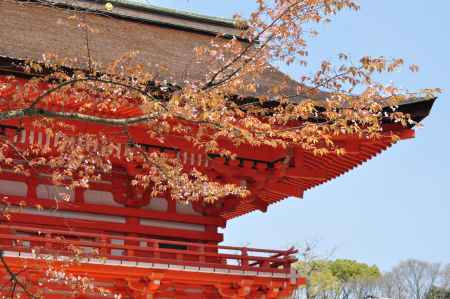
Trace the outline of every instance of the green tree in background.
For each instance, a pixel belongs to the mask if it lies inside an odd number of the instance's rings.
[[[401,262],[389,271],[382,273],[376,265],[371,266],[365,263],[347,259],[331,259],[329,255],[319,254],[315,243],[306,243],[296,267],[302,277],[306,277],[306,285],[301,288],[293,295],[291,299],[450,299],[450,264],[445,265],[410,259]]]
[[[360,263],[352,260],[339,259],[331,262],[330,267],[332,274],[338,279],[340,286],[340,298],[344,299],[357,298],[364,298],[374,293],[377,283],[381,277],[381,273],[377,266],[370,266],[364,263]]]
[[[450,299],[450,289],[439,288],[437,287],[432,287],[428,293],[426,297],[426,299]]]
[[[298,291],[294,298],[317,299],[340,299],[365,298],[373,293],[377,286],[378,281],[381,277],[381,273],[377,266],[370,266],[366,264],[351,260],[339,259],[333,261],[322,259],[320,260],[303,260],[297,264],[297,269],[307,280],[306,286]]]

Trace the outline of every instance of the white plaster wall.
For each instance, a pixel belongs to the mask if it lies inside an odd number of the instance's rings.
[[[192,203],[184,203],[177,201],[176,206],[176,212],[180,214],[191,215],[201,215],[201,214],[195,211],[192,206]]]
[[[144,209],[149,210],[164,212],[166,212],[168,209],[168,203],[166,199],[164,198],[152,198],[149,203],[149,204],[143,207]]]
[[[149,226],[165,228],[170,228],[186,230],[195,231],[205,231],[205,226],[203,225],[178,222],[168,221],[149,219],[140,219],[140,224],[144,226]]]
[[[89,189],[84,191],[84,199],[85,203],[110,206],[120,207],[123,206],[115,201],[114,202],[114,197],[112,193],[104,191],[92,190]]]
[[[27,187],[26,183],[22,182],[7,180],[2,180],[4,179],[0,180],[0,193],[5,195],[18,196],[26,196],[27,194]]]
[[[73,201],[75,196],[74,195],[74,190],[71,190],[66,188],[62,186],[58,186],[42,184],[39,184],[36,189],[36,193],[38,198],[47,199],[61,200],[65,199],[66,194],[70,196],[70,201]]]
[[[23,208],[21,212],[22,213],[34,215],[45,216],[57,217],[71,219],[76,219],[94,221],[103,221],[117,223],[126,223],[125,217],[98,214],[67,211],[57,210],[40,210],[33,208]]]

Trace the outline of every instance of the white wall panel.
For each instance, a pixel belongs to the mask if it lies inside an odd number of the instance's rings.
[[[5,195],[18,196],[26,196],[27,194],[27,187],[26,183],[17,181],[5,180],[1,179],[3,180],[0,180],[0,193]]]

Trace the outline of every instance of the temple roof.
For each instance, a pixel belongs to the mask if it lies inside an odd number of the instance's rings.
[[[157,69],[156,65],[162,66],[167,70],[158,74],[159,78],[164,79],[173,84],[182,85],[185,80],[204,79],[205,70],[202,64],[196,63],[194,48],[203,45],[207,45],[218,32],[233,34],[239,31],[230,22],[219,19],[155,8],[151,6],[140,6],[129,4],[124,4],[126,0],[118,0],[112,14],[106,11],[102,3],[88,1],[54,0],[54,2],[66,6],[75,3],[80,7],[84,7],[93,13],[86,14],[86,20],[97,32],[90,34],[89,45],[93,59],[103,65],[107,65],[131,50],[140,52],[135,62],[142,63],[151,71]],[[74,12],[31,2],[19,2],[11,0],[0,1],[0,41],[1,39],[0,57],[41,60],[44,53],[52,53],[64,58],[77,58],[77,64],[73,67],[86,68],[88,61],[86,47],[85,32],[66,19]],[[242,96],[270,96],[273,86],[286,86],[285,93],[296,94],[298,83],[274,67],[270,67],[259,79],[256,91],[250,94],[242,94]]]
[[[238,35],[240,30],[236,26],[233,20],[217,17],[207,16],[195,13],[166,8],[152,5],[147,0],[113,0],[109,1],[75,0],[52,0],[52,3],[61,6],[66,6],[74,8],[82,8],[94,12],[100,12],[105,15],[109,15],[124,18],[133,21],[137,21],[162,25],[216,35],[217,34]],[[113,9],[108,11],[105,7],[106,2],[113,4]]]
[[[138,1],[121,0],[111,1],[116,6],[111,13],[104,10],[104,2],[61,0],[53,0],[60,5],[67,6],[74,3],[92,12],[86,15],[86,19],[97,31],[90,36],[89,42],[92,57],[103,65],[110,63],[131,50],[140,52],[137,60],[151,70],[157,65],[165,66],[167,71],[159,74],[160,78],[175,84],[188,80],[201,79],[205,72],[202,65],[195,63],[194,47],[208,44],[212,36],[220,32],[230,34],[238,30],[230,21],[159,8]],[[274,154],[268,150],[266,157],[254,157],[263,153],[261,149],[248,148],[246,154],[242,146],[241,160],[231,161],[230,165],[215,157],[208,166],[223,170],[227,173],[234,171],[240,175],[246,170],[249,177],[276,176],[273,181],[264,183],[257,199],[253,198],[238,203],[230,209],[224,209],[221,215],[224,219],[231,219],[255,210],[266,210],[268,206],[289,196],[301,197],[303,192],[343,174],[366,161],[392,145],[393,141],[387,129],[387,135],[378,140],[360,140],[350,137],[340,142],[349,149],[347,155],[341,156],[331,155],[320,157],[299,150],[295,156],[297,162],[285,170],[282,162],[287,158],[285,150]],[[73,12],[30,2],[19,2],[12,0],[1,0],[0,5],[0,73],[8,70],[4,58],[40,60],[43,53],[55,53],[61,57],[78,58],[77,67],[87,67],[87,58],[85,32],[76,28],[66,20]],[[270,68],[261,78],[255,93],[246,96],[269,96],[272,87],[286,83],[288,92],[296,93],[297,83],[275,68]],[[419,121],[428,115],[435,99],[415,98],[400,105],[400,111],[411,113],[414,120]],[[395,133],[404,138],[413,137],[414,132],[409,128],[397,128]],[[120,117],[134,116],[138,111],[125,108],[117,112]]]
[[[117,5],[127,7],[131,9],[142,10],[154,12],[163,15],[168,15],[185,19],[189,19],[198,21],[206,23],[212,23],[224,26],[224,27],[235,28],[235,22],[231,19],[213,16],[209,16],[196,13],[178,10],[166,8],[158,6],[152,5],[149,0],[113,0],[109,2]]]
[[[124,134],[123,127],[83,119],[69,122],[77,127],[76,131],[68,134],[78,134],[82,132],[92,134],[100,132],[109,136],[111,141],[118,144],[119,152],[123,152],[131,140],[149,150],[171,153],[179,157],[187,172],[194,167],[202,172],[210,175],[213,180],[224,180],[233,179],[246,183],[253,195],[243,199],[237,198],[228,198],[218,205],[208,208],[208,212],[227,220],[235,218],[256,210],[266,212],[269,206],[290,196],[303,197],[304,192],[344,174],[374,157],[394,144],[396,139],[393,135],[401,139],[414,138],[414,131],[412,127],[404,127],[385,119],[383,123],[383,131],[380,138],[362,138],[352,135],[335,136],[335,143],[345,149],[346,154],[340,155],[333,153],[321,156],[303,149],[299,146],[291,148],[261,146],[257,147],[242,143],[239,147],[223,144],[233,149],[236,159],[230,160],[217,154],[200,151],[190,144],[181,136],[173,136],[163,143],[148,136],[147,129],[141,126],[129,126]],[[0,122],[0,126],[17,134],[19,127],[28,128],[21,133],[21,143],[27,142],[34,143],[39,142],[39,132],[33,126],[33,118],[10,119]],[[419,121],[428,116],[434,103],[434,99],[416,99],[400,105],[397,111],[409,113],[414,120]],[[103,111],[95,107],[85,112],[95,116],[127,118],[139,116],[143,112],[134,105],[125,103],[113,111]],[[82,102],[70,99],[63,104],[57,99],[39,104],[39,108],[51,111],[78,112]],[[24,83],[26,79],[11,78],[1,74],[6,72],[0,70],[0,83],[12,80],[17,84]],[[9,101],[3,101],[7,106]]]

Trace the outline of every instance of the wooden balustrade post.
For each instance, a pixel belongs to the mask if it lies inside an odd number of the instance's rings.
[[[1,248],[3,249],[6,247],[15,246],[15,243],[18,243],[12,239],[3,239],[3,237],[0,241]],[[8,228],[6,228],[2,227],[1,229],[0,227],[0,234],[11,235],[11,234],[15,234],[15,232]],[[23,241],[22,242],[23,244]]]
[[[133,249],[127,249],[127,256],[131,257],[135,256],[135,250]],[[126,245],[126,242],[125,243]]]
[[[289,257],[285,257],[284,260],[285,258],[285,262],[283,264],[283,268],[285,269],[283,269],[287,274],[290,270],[290,261]]]
[[[183,261],[184,259],[184,255],[182,251],[183,250],[179,250],[176,254],[175,256],[177,261]],[[187,250],[189,250],[191,249],[187,247]]]
[[[199,262],[200,262],[204,263],[205,261],[205,254],[204,256],[205,250],[205,246],[203,245],[201,245],[197,248],[199,248],[200,255],[199,256]]]
[[[140,246],[140,242],[139,241],[129,240],[125,240],[124,244],[128,246],[136,246],[136,247]],[[132,249],[128,249],[127,251],[128,255],[129,256],[133,257],[134,256],[138,256],[139,254],[139,250]],[[132,224],[137,224],[139,223],[138,219],[137,219],[133,217],[133,218],[128,219],[127,223]],[[131,233],[126,236],[130,237],[137,238],[140,236],[137,234]]]
[[[101,257],[107,257],[105,256],[109,255],[109,251],[107,246],[108,244],[108,238],[104,237],[106,236],[101,236],[98,241],[99,242],[101,243],[101,247],[99,249],[99,253]]]
[[[44,248],[50,251],[52,248],[52,242],[51,244],[52,237],[50,233],[46,233],[45,236],[46,241],[44,245]]]
[[[286,255],[285,258],[286,261],[284,265],[285,270],[288,274],[290,272],[292,263],[294,262],[292,258],[288,255]]]
[[[242,248],[241,251],[241,265],[243,268],[247,268],[249,264],[248,259],[248,249],[246,248]]]
[[[160,258],[159,245],[160,244],[156,241],[155,240],[152,244],[152,246],[154,250],[154,257],[158,259]]]

